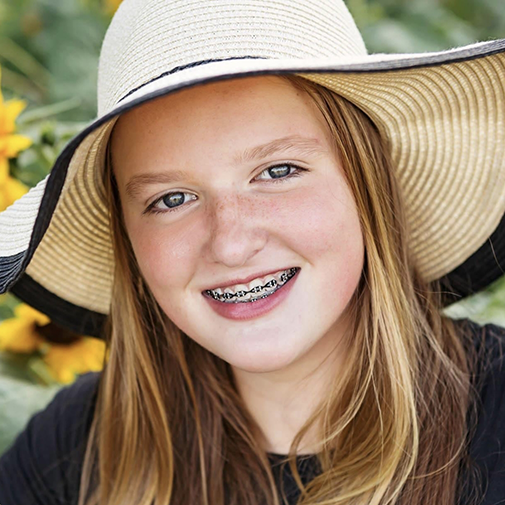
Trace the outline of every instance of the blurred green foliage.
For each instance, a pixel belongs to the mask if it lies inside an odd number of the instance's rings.
[[[47,174],[65,143],[96,115],[96,85],[98,56],[103,36],[110,19],[109,0],[0,0],[0,66],[2,70],[2,89],[7,99],[13,97],[26,99],[29,105],[18,121],[19,132],[33,139],[33,146],[20,154],[11,164],[12,175],[31,187]],[[363,35],[369,52],[392,52],[403,53],[440,50],[488,39],[505,38],[505,0],[346,0]],[[59,388],[36,385],[26,359],[21,356],[17,360],[0,358],[0,453],[6,448],[34,412],[44,407]],[[469,316],[481,323],[492,321],[505,326],[505,277],[488,290],[450,308],[447,313],[455,317]],[[10,316],[17,301],[8,294],[0,304],[0,320]]]
[[[109,19],[99,1],[69,0],[3,0],[0,6],[0,63],[3,69],[3,88],[27,100],[32,104],[42,105],[66,102],[66,106],[57,114],[59,121],[87,121],[95,115],[97,59],[101,44]],[[50,112],[46,117],[55,113]]]
[[[33,145],[10,162],[11,175],[32,187],[49,172],[57,156],[67,142],[84,127],[96,114],[96,93],[97,61],[102,39],[110,18],[104,4],[98,0],[0,0],[0,66],[2,73],[2,88],[5,98],[23,98],[29,105],[17,120],[18,132],[33,139]],[[47,378],[47,370],[37,356],[6,353],[0,356],[0,454],[9,446],[34,412],[44,408],[60,387]],[[0,320],[12,317],[14,308],[18,302],[12,295],[3,295],[0,305]]]
[[[13,97],[22,98],[30,104],[18,121],[19,132],[33,139],[33,147],[23,153],[11,163],[12,174],[31,187],[48,173],[61,149],[96,113],[96,95],[97,61],[102,39],[110,18],[99,0],[66,0],[0,0],[0,66],[2,70],[2,89],[7,99]]]
[[[34,383],[30,374],[30,368],[26,364],[3,358],[0,362],[0,455],[5,451],[35,412],[45,407],[60,388],[59,386],[42,386]],[[20,356],[17,361],[21,361],[25,358]]]
[[[424,0],[420,1],[406,0],[345,0],[360,29],[370,52],[412,52],[435,51],[492,39],[505,38],[505,3],[501,0]]]

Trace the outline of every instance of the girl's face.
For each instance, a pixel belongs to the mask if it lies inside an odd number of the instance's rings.
[[[296,363],[320,363],[341,340],[348,323],[345,310],[358,284],[363,267],[364,247],[357,210],[323,118],[310,99],[286,80],[278,77],[260,77],[212,84],[188,90],[152,102],[126,114],[117,122],[112,141],[113,161],[127,231],[142,273],[163,311],[183,331],[200,345],[240,370],[251,372],[278,371]],[[253,302],[244,300],[270,295]],[[244,298],[239,292],[250,292]]]

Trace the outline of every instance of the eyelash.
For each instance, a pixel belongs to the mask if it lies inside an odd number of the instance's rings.
[[[307,172],[307,169],[302,168],[290,163],[284,163],[282,164],[274,165],[267,168],[262,171],[259,175],[264,173],[271,169],[281,167],[288,167],[294,169],[295,171],[289,174],[284,177],[269,179],[261,179],[259,180],[267,181],[275,183],[279,183],[292,178],[301,176],[303,172]],[[163,214],[169,212],[174,212],[180,210],[188,202],[186,201],[177,207],[161,209],[156,208],[155,206],[166,197],[171,194],[182,193],[186,195],[187,193],[180,191],[176,191],[174,192],[169,192],[165,194],[158,198],[149,205],[144,212],[144,214]]]

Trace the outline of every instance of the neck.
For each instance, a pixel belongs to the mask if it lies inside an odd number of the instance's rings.
[[[328,394],[345,361],[346,347],[342,332],[331,331],[316,342],[305,354],[281,369],[264,372],[249,372],[233,367],[234,376],[239,391],[260,432],[260,442],[266,452],[280,454],[288,454],[292,441],[318,406]],[[303,437],[296,453],[300,455],[317,453],[320,449],[321,423],[315,422]]]

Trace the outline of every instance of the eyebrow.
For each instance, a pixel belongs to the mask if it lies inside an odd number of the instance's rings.
[[[262,145],[247,149],[236,158],[236,162],[248,162],[267,157],[276,152],[288,150],[296,150],[301,154],[315,154],[327,151],[321,144],[317,138],[308,138],[297,135],[293,135],[274,140]]]
[[[145,186],[157,184],[168,184],[181,181],[189,176],[186,172],[179,170],[167,172],[149,173],[132,176],[126,185],[126,193],[129,198],[134,199],[139,195]]]
[[[308,155],[313,154],[318,154],[327,151],[317,138],[307,138],[297,135],[293,135],[273,140],[264,144],[247,149],[235,158],[235,162],[240,163],[245,163],[268,157],[274,153],[280,151],[295,150],[300,154]],[[169,172],[162,172],[139,174],[131,177],[126,186],[126,193],[129,198],[135,199],[145,186],[153,184],[169,184],[190,178],[188,174],[181,170],[172,170]]]

